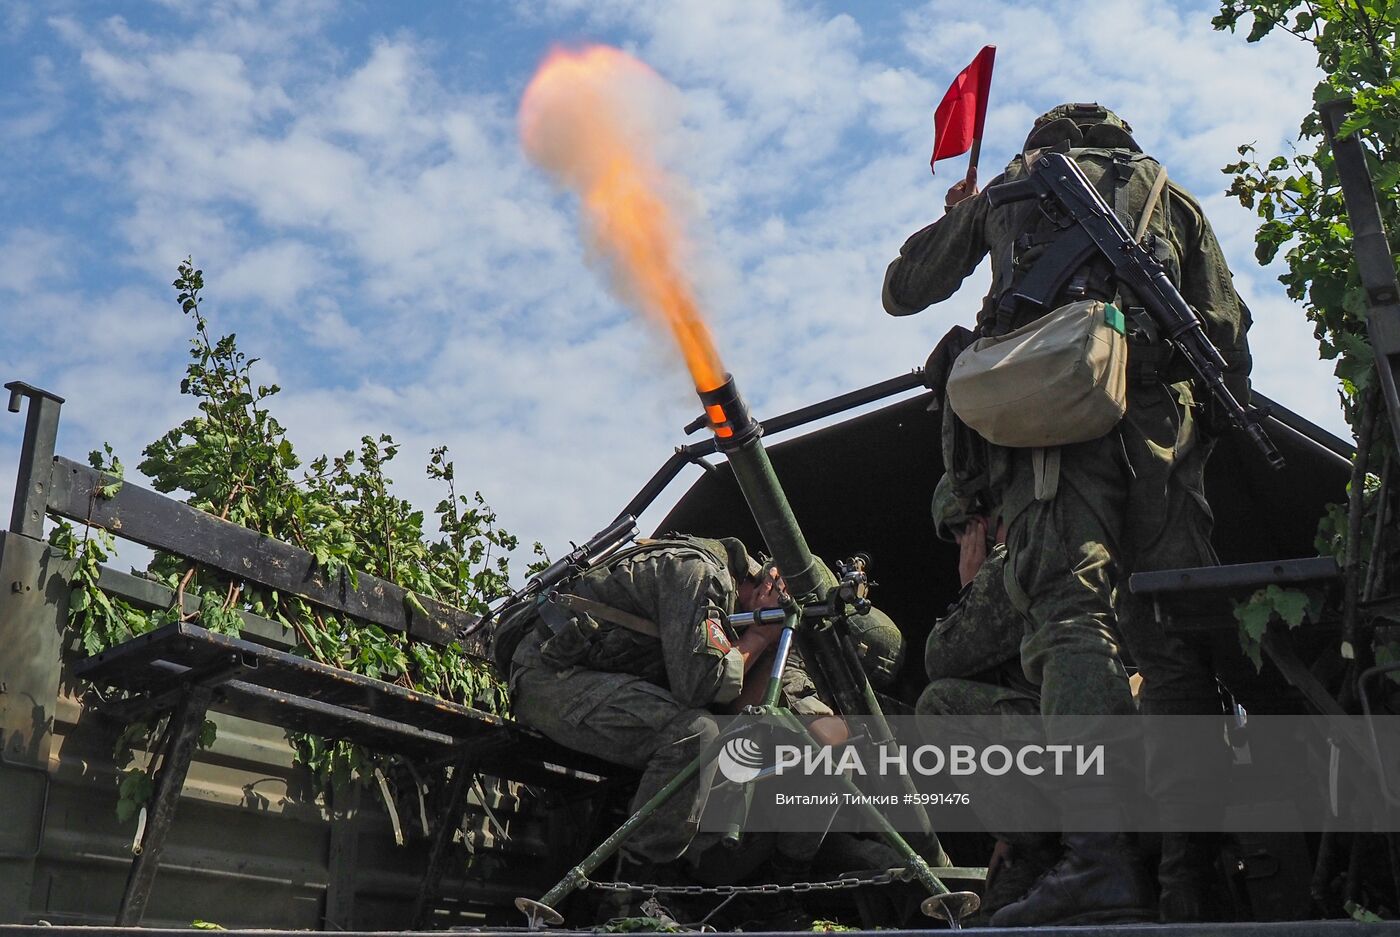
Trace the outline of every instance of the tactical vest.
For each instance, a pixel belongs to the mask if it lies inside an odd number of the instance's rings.
[[[1169,345],[1154,340],[1144,315],[1133,315],[1139,302],[1117,284],[1110,265],[1095,251],[1079,263],[1051,269],[1060,230],[1035,199],[1011,203],[993,211],[1007,213],[999,219],[997,242],[992,247],[993,282],[977,319],[980,336],[1006,334],[1077,298],[1100,298],[1129,313],[1129,385],[1167,378],[1174,380],[1190,376],[1173,372]],[[1172,236],[1170,185],[1152,195],[1162,164],[1140,150],[1128,134],[1115,127],[1093,127],[1085,137],[1069,124],[1070,137],[1057,137],[1050,128],[1030,137],[1027,150],[1012,160],[999,182],[1024,179],[1033,160],[1047,150],[1063,152],[1075,161],[1130,232],[1135,230],[1152,196],[1145,234],[1172,281],[1180,285],[1181,263]],[[987,443],[944,406],[941,443],[944,464],[957,494],[982,511],[996,508],[979,502],[998,483]],[[1058,294],[1043,306],[1020,305],[1012,298],[1028,277],[1049,275],[1062,284]],[[973,337],[966,335],[944,354],[949,363]]]
[[[1010,229],[1019,233],[994,247],[993,268],[996,278],[979,322],[984,335],[1001,335],[1018,328],[1061,305],[1081,299],[1100,299],[1127,311],[1139,305],[1133,296],[1117,284],[1110,263],[1095,250],[1075,260],[1055,249],[1066,246],[1059,237],[1061,231],[1033,199],[1007,207],[1018,214],[1010,220]],[[1061,150],[1074,160],[1130,232],[1136,229],[1151,196],[1157,204],[1151,205],[1144,238],[1175,284],[1180,284],[1181,263],[1172,240],[1169,187],[1153,193],[1162,167],[1156,159],[1140,151],[1119,147],[1080,146]],[[1029,277],[1047,278],[1059,287],[1045,307],[1017,303],[1014,295]],[[1038,151],[1019,156],[1006,168],[1005,182],[1024,178]],[[1140,320],[1132,324],[1143,329]]]

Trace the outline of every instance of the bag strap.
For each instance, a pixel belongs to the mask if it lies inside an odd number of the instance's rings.
[[[1152,214],[1158,200],[1167,182],[1167,171],[1165,166],[1160,166],[1154,180],[1145,203],[1133,237],[1134,242],[1141,242],[1145,234]]]
[[[1031,450],[1034,479],[1034,496],[1037,501],[1052,501],[1057,494],[1060,475],[1060,447],[1036,447]]]
[[[552,599],[555,604],[588,614],[596,618],[616,624],[630,630],[655,638],[659,638],[659,628],[654,622],[637,615],[580,596],[568,594],[559,594]]]
[[[1120,217],[1128,217],[1128,183],[1135,171],[1133,156],[1125,151],[1113,150],[1111,154],[1111,161],[1113,180],[1113,210]]]

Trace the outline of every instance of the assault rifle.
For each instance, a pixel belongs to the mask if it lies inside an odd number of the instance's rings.
[[[624,514],[603,530],[597,533],[584,544],[575,546],[571,552],[557,560],[528,580],[525,586],[513,593],[467,630],[466,634],[478,630],[502,610],[523,600],[544,594],[569,576],[587,571],[637,535],[636,518],[629,514]]]
[[[1111,263],[1118,281],[1128,287],[1141,302],[1161,332],[1189,364],[1234,427],[1246,433],[1275,470],[1283,467],[1284,459],[1260,424],[1268,414],[1258,408],[1242,406],[1226,386],[1222,375],[1228,365],[1205,333],[1202,323],[1150,251],[1138,243],[1073,160],[1058,152],[1036,158],[1032,171],[1026,178],[989,187],[986,194],[992,206],[1038,197],[1047,213],[1063,230],[1060,241],[1050,249],[1067,260],[1061,269],[1073,271],[1096,250]],[[1055,297],[1024,289],[1020,297],[1045,305]],[[1036,279],[1034,266],[1028,281]]]

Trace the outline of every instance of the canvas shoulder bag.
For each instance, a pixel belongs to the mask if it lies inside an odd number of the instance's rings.
[[[992,444],[1014,448],[1059,446],[1102,437],[1120,421],[1126,409],[1127,351],[1124,316],[1114,305],[1096,300],[1082,300],[1064,305],[1019,329],[1003,335],[979,339],[959,356],[949,373],[946,398],[957,416]]]

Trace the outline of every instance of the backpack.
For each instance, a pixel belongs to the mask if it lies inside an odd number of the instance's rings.
[[[1013,218],[1009,229],[1020,233],[1003,239],[993,317],[982,323],[984,335],[958,357],[948,377],[947,398],[958,418],[992,444],[1014,448],[1054,447],[1097,438],[1111,430],[1125,414],[1127,393],[1127,324],[1118,304],[1132,303],[1115,285],[1111,264],[1092,247],[1071,257],[1072,241],[1060,241],[1061,228],[1034,203]],[[1155,252],[1173,274],[1179,271],[1165,227],[1170,218],[1161,197],[1166,185],[1166,172],[1157,161],[1142,153],[1120,128],[1096,126],[1118,146],[1055,147],[1066,151],[1139,239],[1148,236]],[[1008,182],[1025,176],[1035,154],[1023,154],[1005,173]],[[1154,217],[1159,217],[1158,232],[1147,233]],[[1029,299],[1051,297],[1046,306]]]
[[[1009,229],[1015,233],[997,246],[993,266],[998,275],[980,323],[983,336],[1005,335],[1071,301],[1093,299],[1112,303],[1123,311],[1138,306],[1135,297],[1117,286],[1110,263],[1094,249],[1078,261],[1051,261],[1061,229],[1032,201],[1010,205]],[[1136,149],[1085,145],[1061,150],[1074,160],[1130,231],[1141,232],[1174,283],[1180,284],[1181,264],[1172,241],[1170,199],[1165,170],[1156,159]],[[1055,300],[1043,307],[1028,302],[1019,294],[1031,277],[1047,280],[1055,287],[1045,292]],[[1025,178],[1038,151],[1018,156],[1006,170],[1005,182]]]
[[[490,658],[502,675],[509,675],[511,662],[515,652],[526,633],[534,627],[535,621],[536,597],[530,596],[503,608],[497,617],[497,621],[491,635],[490,650]]]

